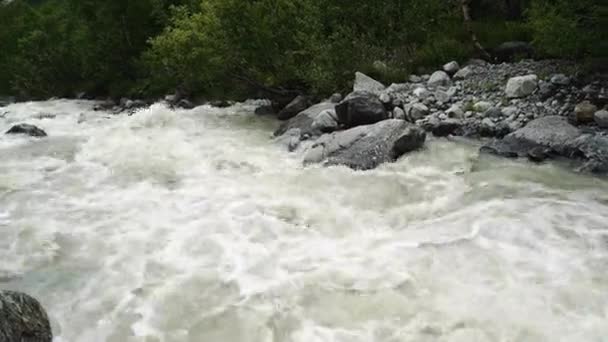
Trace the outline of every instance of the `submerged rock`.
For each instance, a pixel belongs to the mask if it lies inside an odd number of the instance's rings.
[[[45,131],[41,129],[36,126],[29,124],[19,124],[10,128],[6,133],[7,134],[23,134],[28,135],[34,137],[46,137],[47,135]]]
[[[37,300],[25,294],[11,291],[0,291],[0,341],[5,342],[52,342],[52,333],[49,321],[45,311]]]
[[[364,93],[352,93],[343,101],[335,107],[339,123],[348,128],[363,125],[373,124],[388,118],[388,113],[384,105],[375,94],[363,92]]]
[[[330,135],[325,135],[318,139],[306,155],[304,160],[305,164],[324,162],[325,165],[344,165],[356,170],[367,170],[375,168],[383,163],[395,161],[404,154],[422,147],[426,138],[426,134],[422,129],[403,120],[390,119],[372,125],[360,126],[344,131],[334,133]]]

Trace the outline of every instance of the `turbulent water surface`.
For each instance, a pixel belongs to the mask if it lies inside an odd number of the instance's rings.
[[[475,144],[432,139],[424,150],[370,172],[354,172],[342,167],[301,167],[301,153],[289,153],[269,137],[277,122],[255,116],[247,104],[223,110],[203,107],[188,111],[172,111],[159,104],[131,116],[92,111],[93,102],[57,101],[17,104],[0,109],[0,131],[5,132],[13,123],[30,122],[48,131],[48,139],[0,135],[0,288],[24,291],[40,299],[51,317],[56,342],[135,341],[269,342],[526,341],[606,341],[608,334],[608,184],[605,180],[574,174],[558,167],[479,157]]]

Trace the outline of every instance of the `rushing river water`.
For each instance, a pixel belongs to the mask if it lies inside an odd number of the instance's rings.
[[[474,143],[430,140],[424,150],[370,172],[355,172],[342,167],[301,167],[301,153],[288,153],[270,138],[276,121],[252,115],[252,106],[242,105],[227,109],[202,108],[172,111],[159,104],[131,116],[92,111],[93,102],[59,101],[17,104],[0,109],[0,131],[5,132],[13,123],[30,122],[48,131],[48,139],[0,135],[0,288],[23,291],[39,298],[49,313],[57,342],[178,342],[343,342],[608,341],[608,181],[576,174],[556,166],[479,157]]]

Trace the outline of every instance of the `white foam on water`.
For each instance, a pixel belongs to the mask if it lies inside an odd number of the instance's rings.
[[[343,167],[302,167],[300,153],[289,154],[270,139],[277,122],[252,115],[254,101],[225,109],[206,107],[173,111],[158,103],[131,116],[92,111],[93,102],[61,100],[10,105],[2,110],[10,112],[0,121],[0,130],[5,131],[14,123],[28,122],[46,130],[50,137],[42,139],[2,135],[0,144],[0,287],[25,291],[39,298],[50,314],[57,342],[124,341],[286,342],[399,341],[600,341],[608,335],[608,187],[607,181],[574,174],[553,165],[534,166],[523,162],[478,158],[475,145],[431,139],[424,150],[373,171],[355,172]]]

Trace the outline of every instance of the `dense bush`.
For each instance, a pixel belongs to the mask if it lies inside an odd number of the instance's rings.
[[[477,54],[462,23],[462,13],[459,0],[388,0],[381,3],[367,0],[183,0],[44,0],[36,1],[14,0],[0,3],[0,93],[12,93],[27,97],[66,96],[83,90],[96,95],[128,95],[151,96],[177,90],[187,93],[217,97],[224,96],[251,95],[256,88],[293,89],[324,95],[335,90],[347,90],[357,69],[387,82],[403,81],[410,72],[428,71],[449,60],[464,60]],[[473,28],[484,46],[492,48],[505,41],[514,40],[533,41],[542,56],[573,58],[604,57],[608,54],[607,20],[608,7],[599,0],[472,0]]]

